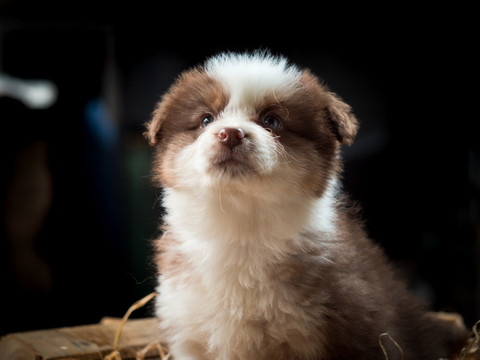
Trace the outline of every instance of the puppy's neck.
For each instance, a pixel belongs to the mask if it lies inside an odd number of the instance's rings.
[[[253,192],[249,193],[222,186],[198,189],[166,189],[164,203],[167,210],[166,221],[172,230],[179,232],[182,238],[194,239],[199,242],[206,242],[211,245],[217,243],[230,246],[267,247],[278,247],[282,242],[294,240],[301,232],[310,231],[323,233],[327,236],[331,236],[335,231],[335,221],[336,217],[335,204],[337,189],[337,179],[331,179],[321,197],[315,198],[301,191],[287,192],[273,196]]]

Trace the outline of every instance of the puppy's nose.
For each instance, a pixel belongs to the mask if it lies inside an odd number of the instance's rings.
[[[240,144],[242,140],[245,136],[245,132],[240,128],[223,128],[218,132],[217,137],[218,141],[225,145],[230,147],[231,148],[232,148]]]

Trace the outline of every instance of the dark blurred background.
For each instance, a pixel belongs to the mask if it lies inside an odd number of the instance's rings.
[[[222,50],[240,51],[266,48],[312,70],[350,105],[362,124],[355,144],[345,150],[345,190],[361,204],[371,238],[381,244],[409,282],[410,287],[436,310],[451,310],[461,313],[470,327],[480,317],[479,274],[480,148],[475,125],[478,121],[478,90],[474,81],[473,9],[438,5],[426,9],[404,3],[383,8],[339,3],[281,4],[263,5],[247,3],[220,5],[150,2],[0,0],[0,154],[1,158],[0,293],[0,335],[16,331],[95,323],[105,316],[122,316],[132,303],[154,290],[155,282],[151,246],[161,212],[158,190],[150,184],[151,151],[141,133],[157,101],[179,72]],[[135,317],[152,315],[150,307],[134,312]]]

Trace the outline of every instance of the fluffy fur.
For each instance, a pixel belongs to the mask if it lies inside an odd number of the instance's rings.
[[[359,124],[348,105],[322,85],[312,73],[290,64],[284,58],[258,52],[251,54],[222,54],[210,59],[203,65],[184,72],[161,99],[147,128],[147,138],[156,149],[155,178],[164,189],[165,223],[162,236],[156,242],[159,277],[157,311],[174,359],[229,360],[386,359],[379,345],[379,334],[387,333],[402,347],[406,360],[447,358],[460,349],[468,335],[464,328],[436,319],[408,294],[403,283],[397,279],[381,250],[368,239],[353,209],[345,205],[339,186],[341,166],[339,145],[352,143]],[[401,359],[400,351],[391,342],[385,341],[389,359]]]

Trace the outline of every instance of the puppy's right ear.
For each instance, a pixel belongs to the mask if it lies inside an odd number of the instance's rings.
[[[304,70],[302,76],[302,82],[306,89],[308,89],[314,97],[312,102],[319,102],[322,113],[326,117],[332,131],[336,138],[340,144],[351,145],[358,130],[358,121],[352,112],[350,106],[334,93],[328,90],[328,88],[320,83],[319,79],[308,70]]]
[[[350,145],[352,144],[358,129],[358,121],[351,111],[351,107],[340,99],[337,95],[331,92],[327,92],[328,102],[326,109],[327,116],[336,134],[338,141],[343,144]]]
[[[153,113],[152,119],[146,124],[147,131],[143,133],[147,139],[150,145],[154,145],[158,142],[161,129],[162,125],[165,120],[164,101],[160,101]]]

